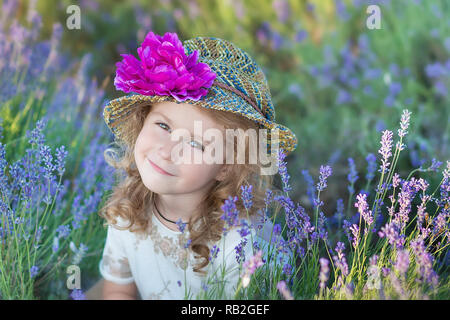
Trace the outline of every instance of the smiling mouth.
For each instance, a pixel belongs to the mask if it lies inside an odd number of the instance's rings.
[[[160,173],[166,175],[173,176],[175,175],[171,174],[159,167],[150,160],[151,159],[146,158],[146,159],[155,170]]]

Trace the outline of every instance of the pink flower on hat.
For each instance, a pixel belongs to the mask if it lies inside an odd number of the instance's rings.
[[[150,31],[146,36],[142,44],[137,50],[140,60],[129,54],[121,54],[124,60],[116,63],[117,70],[114,82],[116,89],[126,92],[135,92],[144,95],[155,95],[166,96],[171,95],[178,101],[183,101],[187,99],[191,99],[197,101],[208,93],[207,89],[211,87],[216,77],[216,75],[206,63],[197,63],[198,51],[194,51],[188,56],[186,56],[183,46],[176,33],[166,33],[162,36],[157,35]]]

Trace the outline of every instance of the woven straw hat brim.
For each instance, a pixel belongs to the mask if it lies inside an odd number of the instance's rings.
[[[270,130],[278,129],[279,136],[278,147],[288,154],[297,148],[298,142],[294,133],[288,128],[282,125],[268,120],[256,111],[242,98],[238,95],[229,92],[217,86],[212,86],[209,90],[208,94],[198,101],[188,99],[182,102],[202,107],[236,113],[260,124],[261,128],[269,129],[267,132],[268,150],[270,143],[275,144],[275,140],[272,141]],[[150,104],[159,102],[168,101],[179,103],[173,96],[149,96],[138,94],[132,94],[114,99],[108,102],[103,109],[103,114],[105,122],[117,139],[123,140],[122,124],[126,121],[127,115],[143,103]]]

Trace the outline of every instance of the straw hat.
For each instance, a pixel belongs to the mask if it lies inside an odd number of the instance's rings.
[[[166,101],[171,101],[177,103],[186,103],[206,108],[231,112],[241,115],[258,123],[260,128],[267,128],[268,151],[271,143],[276,143],[272,130],[278,129],[278,146],[287,155],[297,148],[297,139],[294,133],[288,128],[275,122],[275,111],[267,81],[263,71],[249,55],[229,41],[212,37],[198,37],[181,42],[175,33],[167,33],[163,36],[156,35],[150,30],[138,51],[140,60],[131,55],[121,55],[124,59],[116,64],[117,69],[114,83],[116,88],[130,94],[107,102],[103,111],[104,120],[117,139],[123,140],[122,124],[132,109],[144,103],[149,104]]]

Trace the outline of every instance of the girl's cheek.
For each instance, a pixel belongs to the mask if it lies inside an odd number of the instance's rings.
[[[142,137],[142,141],[143,140],[145,145],[153,144],[153,142],[158,141],[163,141],[163,139],[167,138],[167,134],[165,135],[162,129],[158,130],[158,128],[154,125],[144,129],[141,133]]]

